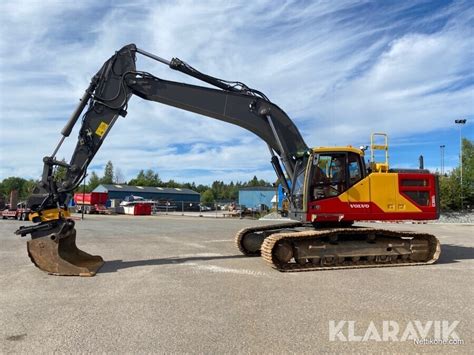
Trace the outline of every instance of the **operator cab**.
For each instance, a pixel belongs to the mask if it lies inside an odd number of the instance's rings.
[[[312,157],[309,168],[310,200],[318,200],[336,196],[342,193],[348,189],[366,176],[366,171],[363,157],[365,153],[361,150],[350,147],[334,147],[332,148],[314,148]]]

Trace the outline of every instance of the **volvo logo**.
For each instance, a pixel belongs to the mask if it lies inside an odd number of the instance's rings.
[[[366,203],[351,203],[349,204],[350,208],[357,208],[366,209],[370,208],[370,204]]]

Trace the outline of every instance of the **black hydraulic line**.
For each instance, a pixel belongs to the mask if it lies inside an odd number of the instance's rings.
[[[91,93],[93,92],[96,86],[96,82],[91,82],[88,88],[84,93],[80,101],[75,110],[70,117],[70,118],[62,130],[61,133],[64,137],[68,137],[70,134],[77,121],[92,95]]]
[[[269,101],[265,94],[259,91],[248,87],[244,83],[223,80],[203,73],[190,66],[190,65],[178,58],[172,58],[170,61],[136,47],[136,52],[141,54],[164,64],[170,68],[178,71],[219,88],[227,91],[236,92],[257,96]]]
[[[170,68],[176,70],[212,85],[227,91],[238,92],[242,92],[242,90],[237,88],[218,79],[200,72],[191,67],[184,62],[178,58],[173,58],[170,64]]]
[[[64,127],[61,132],[62,136],[60,140],[52,154],[51,157],[54,158],[64,141],[66,137],[68,137],[72,131],[72,130],[81,114],[88,102],[91,97],[96,85],[94,81],[92,81],[80,100],[80,101],[76,108],[70,117],[68,121]]]
[[[169,66],[171,62],[165,59],[148,52],[139,48],[136,48],[137,53],[139,53],[143,55],[153,59]]]
[[[278,145],[280,149],[281,154],[280,155],[282,158],[283,164],[289,175],[291,176],[294,174],[294,170],[288,161],[288,152],[286,152],[279,135],[277,130],[276,129],[271,116],[270,114],[265,114],[272,132],[275,138],[275,140]]]
[[[283,187],[288,194],[288,197],[291,203],[293,203],[293,199],[291,194],[290,193],[291,190],[288,183],[287,179],[286,179],[280,164],[279,161],[278,157],[272,152],[271,163],[279,180],[283,186]]]

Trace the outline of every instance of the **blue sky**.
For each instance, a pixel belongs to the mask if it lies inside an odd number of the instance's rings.
[[[473,139],[474,99],[474,3],[469,1],[175,1],[3,1],[0,5],[0,179],[10,176],[39,178],[42,168],[42,157],[51,154],[60,137],[59,133],[88,84],[91,77],[114,51],[129,43],[165,58],[178,57],[205,73],[230,80],[237,80],[262,91],[295,121],[309,146],[367,145],[371,132],[387,132],[390,140],[390,162],[393,167],[417,167],[420,153],[424,156],[425,166],[433,170],[440,168],[440,145],[445,145],[445,166],[447,170],[457,165],[459,157],[459,128],[454,123],[454,119],[465,118],[469,121],[463,128],[463,136]],[[153,168],[164,179],[208,184],[215,180],[248,180],[255,176],[273,181],[274,175],[266,145],[255,136],[238,127],[133,97],[129,106],[129,114],[115,125],[90,167],[101,175],[105,163],[110,159],[126,180],[134,177],[139,169]],[[137,62],[137,69],[148,71],[161,78],[197,84],[195,80],[142,57]],[[77,136],[77,127],[57,157],[69,159]]]

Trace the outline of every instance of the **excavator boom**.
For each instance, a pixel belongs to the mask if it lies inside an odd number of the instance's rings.
[[[133,94],[147,100],[154,101],[237,125],[250,131],[266,142],[272,152],[279,156],[288,175],[292,177],[297,162],[309,149],[297,128],[285,112],[272,102],[263,94],[240,83],[234,85],[224,84],[222,80],[203,74],[176,58],[169,62],[139,49],[135,45],[131,44],[124,47],[108,60],[94,77],[76,109],[61,132],[63,137],[51,156],[44,158],[44,168],[41,182],[28,201],[29,207],[37,211],[64,205],[69,195],[80,183],[84,177],[87,168],[118,118],[127,114],[128,102]],[[156,77],[149,73],[135,71],[136,53],[145,53],[154,59],[159,58],[160,62],[169,63],[170,67],[198,78],[202,77],[206,82],[222,88],[216,89],[164,80]],[[77,143],[69,164],[57,161],[55,156],[65,138],[69,136],[77,121],[85,109]],[[61,181],[53,181],[53,166],[64,166],[67,170],[66,177]],[[285,181],[285,177],[280,171],[279,178]],[[240,85],[240,90],[235,88]]]

